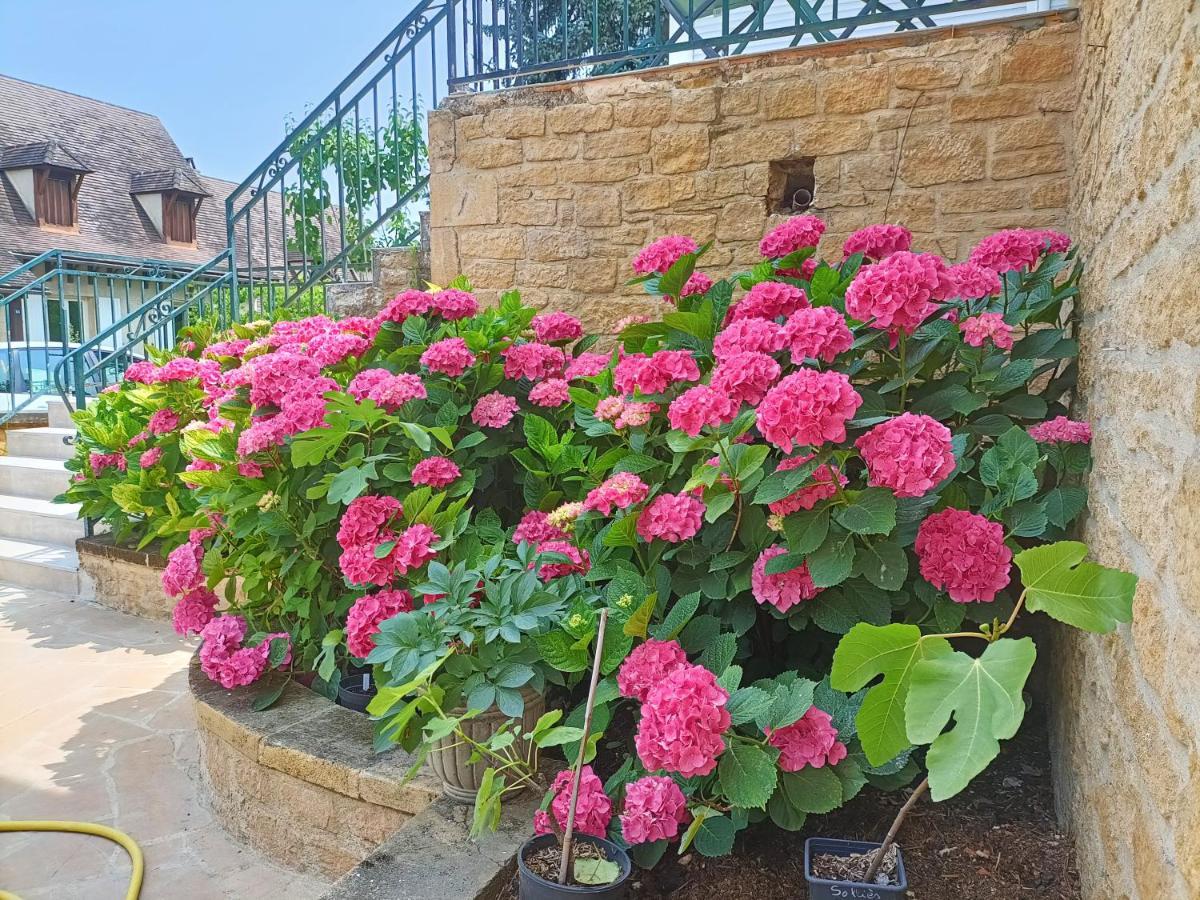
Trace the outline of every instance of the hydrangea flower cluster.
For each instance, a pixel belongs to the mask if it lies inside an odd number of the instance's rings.
[[[160,581],[167,596],[179,597],[200,589],[205,585],[206,578],[202,569],[204,551],[201,541],[195,540],[180,545],[169,553],[166,566],[163,571]]]
[[[825,222],[814,216],[803,215],[786,219],[767,233],[760,242],[759,248],[762,256],[771,259],[778,259],[803,249],[816,247],[826,228]]]
[[[753,351],[746,351],[733,354],[720,362],[712,371],[710,383],[714,390],[734,401],[734,416],[741,402],[757,406],[781,373],[781,367],[772,357],[764,353]]]
[[[1042,255],[1048,252],[1062,253],[1069,249],[1070,239],[1061,233],[1047,230],[1010,229],[998,232],[983,238],[972,250],[969,256],[970,261],[1001,274],[1033,267]]]
[[[797,567],[781,573],[773,574],[766,574],[766,565],[770,560],[788,554],[787,548],[779,545],[775,545],[761,552],[754,565],[751,577],[752,593],[759,604],[769,603],[781,612],[785,612],[803,601],[813,599],[821,590],[814,585],[806,563],[801,562]]]
[[[633,270],[640,275],[664,274],[685,254],[694,253],[699,249],[698,244],[688,236],[670,235],[658,239],[641,250],[634,258],[632,264]]]
[[[510,346],[503,353],[505,361],[504,370],[505,377],[514,380],[525,378],[531,381],[536,381],[561,375],[566,365],[566,357],[561,349],[547,344],[535,342],[527,342]]]
[[[286,640],[289,646],[280,668],[289,664],[291,656],[290,637],[287,633],[269,633],[257,646],[243,646],[248,626],[244,618],[232,614],[212,619],[200,632],[203,643],[199,653],[201,668],[204,674],[227,689],[248,685],[259,679],[267,668],[272,642],[278,639]]]
[[[550,378],[535,385],[529,392],[529,401],[535,405],[547,408],[555,408],[563,406],[570,402],[569,384],[566,380],[559,378]]]
[[[645,395],[662,394],[673,384],[700,381],[700,371],[692,354],[685,350],[659,350],[650,356],[638,355],[627,356],[618,363],[614,372],[614,385],[621,392],[630,396],[638,392]]]
[[[680,827],[689,821],[686,799],[679,787],[671,778],[664,776],[646,776],[629,784],[626,788],[624,809],[620,817],[623,838],[631,845],[674,839],[679,833]]]
[[[394,520],[404,512],[398,500],[385,496],[363,495],[351,502],[342,516],[337,537],[342,550],[338,563],[350,584],[387,586],[395,577],[419,568],[437,555],[431,546],[438,541],[438,536],[428,525],[417,523],[397,533],[392,527]],[[393,543],[391,548],[383,557],[377,556],[377,548],[386,543]]]
[[[972,300],[1001,293],[1002,287],[1000,278],[996,271],[973,262],[968,261],[948,267],[947,274],[954,286],[954,294],[959,297]]]
[[[770,512],[784,517],[799,510],[810,510],[819,502],[836,495],[839,486],[848,485],[848,479],[838,468],[824,462],[813,470],[808,483],[782,499],[768,504]],[[804,465],[814,458],[814,454],[806,454],[785,459],[776,467],[776,471],[791,471]]]
[[[580,773],[580,785],[576,807],[574,826],[578,832],[602,838],[607,836],[608,827],[612,817],[612,802],[604,791],[603,784],[590,765],[584,765]],[[564,831],[567,823],[574,772],[568,768],[558,773],[551,787],[554,796],[550,805],[550,811],[560,831]],[[548,834],[553,832],[548,813],[539,810],[534,819],[535,834]]]
[[[549,515],[536,509],[525,514],[514,531],[512,538],[513,544],[530,543],[536,545],[546,541],[565,539],[568,535],[565,531],[549,523]]]
[[[808,307],[809,303],[804,291],[794,285],[776,281],[764,281],[753,285],[749,291],[730,311],[730,320],[734,322],[748,318],[759,318],[769,320],[790,316],[798,310]]]
[[[936,310],[935,302],[954,295],[954,286],[947,273],[945,263],[935,255],[897,251],[880,262],[862,267],[846,291],[845,302],[847,314],[877,329],[910,334]]]
[[[838,355],[851,348],[854,338],[843,316],[832,307],[824,306],[798,310],[790,316],[782,328],[783,346],[790,349],[792,364],[800,365],[807,359],[815,359],[832,364]]]
[[[790,453],[796,445],[818,447],[830,442],[843,442],[846,437],[846,425],[862,403],[862,398],[852,387],[847,376],[839,372],[800,369],[779,381],[767,394],[758,408],[757,427],[768,443]]]
[[[601,374],[607,367],[610,359],[608,354],[584,352],[570,359],[563,377],[566,381],[571,381],[576,379],[593,377]]]
[[[656,640],[651,638],[636,646],[621,664],[617,674],[617,684],[621,695],[644,702],[652,689],[670,673],[688,664],[686,654],[677,642]]]
[[[739,403],[722,392],[709,385],[697,385],[684,392],[670,404],[668,411],[668,419],[672,428],[678,429],[693,437],[697,437],[705,426],[714,427],[729,423],[736,417],[739,407]]]
[[[153,435],[163,435],[172,432],[178,428],[180,423],[179,416],[172,409],[165,408],[155,411],[150,417],[146,426]]]
[[[1004,529],[1000,523],[990,521],[981,515],[960,509],[948,508],[924,518],[919,527],[914,548],[919,561],[921,576],[932,585],[947,592],[952,600],[959,603],[990,602],[1009,583],[1012,552],[1004,542]]]
[[[913,238],[911,232],[903,226],[888,224],[875,224],[855,231],[844,241],[843,250],[845,258],[860,252],[866,259],[876,261],[884,259],[894,253],[911,250]]]
[[[452,460],[443,456],[434,456],[423,459],[413,467],[411,478],[413,485],[427,485],[434,488],[442,488],[451,484],[461,476],[461,470]]]
[[[587,551],[576,547],[567,541],[557,540],[539,542],[537,549],[538,554],[549,553],[557,554],[567,557],[567,561],[549,561],[541,563],[538,567],[538,575],[543,581],[547,581],[573,574],[586,574],[590,567],[590,556]],[[529,568],[534,568],[532,562]]]
[[[498,392],[492,392],[479,398],[472,411],[471,418],[474,423],[482,427],[497,428],[502,428],[510,422],[519,408],[517,401],[513,398]]]
[[[426,389],[419,376],[409,373],[394,374],[385,369],[374,368],[365,370],[354,377],[347,388],[347,392],[357,400],[372,400],[380,407],[390,412],[395,412],[409,401],[426,398],[427,394]]]
[[[714,357],[719,361],[723,361],[739,353],[751,351],[769,354],[779,351],[787,344],[787,337],[783,329],[778,323],[762,318],[740,318],[729,323],[714,339]]]
[[[1091,443],[1092,431],[1090,424],[1086,422],[1071,420],[1065,416],[1058,417],[1031,427],[1027,430],[1029,434],[1036,442],[1050,444],[1054,443],[1083,444]]]
[[[420,357],[420,363],[431,371],[455,378],[461,377],[476,361],[476,356],[470,350],[462,338],[453,337],[440,340],[429,345]]]
[[[545,343],[569,342],[579,339],[583,334],[582,324],[578,318],[564,312],[556,311],[537,315],[531,320],[531,326],[538,342]]]
[[[960,325],[964,341],[967,345],[975,347],[983,347],[985,343],[990,340],[997,349],[1011,350],[1013,346],[1012,327],[1005,322],[1002,315],[998,313],[983,313],[964,320]]]
[[[722,735],[731,725],[731,716],[725,705],[730,696],[713,674],[702,666],[688,665],[673,670],[649,691],[643,704],[634,742],[640,759],[648,772],[664,771],[677,773],[685,777],[702,776],[712,772],[725,746]]]
[[[688,494],[677,494],[663,493],[654,498],[640,514],[636,528],[643,540],[649,542],[657,538],[672,543],[689,540],[700,531],[706,506],[703,502]]]
[[[954,471],[956,464],[950,430],[932,417],[907,412],[875,426],[858,439],[856,446],[862,454],[868,470],[870,487],[889,487],[897,497],[921,497]]]
[[[598,512],[606,517],[612,515],[614,509],[626,509],[645,501],[650,489],[638,475],[628,472],[621,472],[612,476],[588,493],[583,502],[583,509]]]
[[[407,612],[413,610],[413,597],[407,590],[390,589],[368,594],[358,598],[347,614],[345,629],[347,649],[356,658],[365,659],[375,647],[374,637],[379,631],[381,622],[403,612]]]
[[[174,630],[180,635],[199,634],[210,621],[214,620],[216,607],[220,602],[216,594],[207,588],[201,587],[184,594],[172,609],[172,622]]]
[[[782,728],[767,731],[769,743],[780,750],[779,767],[786,772],[796,772],[808,766],[815,768],[836,765],[848,755],[847,747],[837,739],[838,731],[832,724],[832,716],[814,705],[798,721]]]

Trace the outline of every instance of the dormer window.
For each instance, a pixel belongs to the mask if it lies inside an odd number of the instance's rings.
[[[40,227],[58,230],[63,229],[74,230],[78,222],[78,195],[84,176],[91,172],[79,158],[55,141],[34,144],[16,145],[0,148],[0,168],[15,190],[26,211]]]
[[[132,175],[131,193],[155,230],[167,242],[193,245],[196,240],[196,217],[201,204],[205,198],[211,196],[193,170],[178,168]]]

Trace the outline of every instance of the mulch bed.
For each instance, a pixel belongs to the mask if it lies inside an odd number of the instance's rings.
[[[1000,757],[961,794],[938,805],[922,798],[909,815],[899,836],[909,883],[908,897],[914,900],[1016,900],[1035,897],[1044,900],[1080,900],[1080,887],[1070,840],[1058,830],[1054,812],[1045,726],[1031,713],[1020,735],[1007,743]],[[733,855],[712,860],[691,852],[680,859],[671,851],[653,871],[635,870],[629,897],[681,900],[792,900],[806,896],[803,856],[805,838],[813,836],[880,841],[908,792],[882,793],[866,787],[851,803],[828,815],[811,817],[803,831],[788,834],[768,825],[753,826],[739,836]],[[516,900],[516,878],[501,900]]]

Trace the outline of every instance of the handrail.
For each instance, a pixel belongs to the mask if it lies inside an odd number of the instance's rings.
[[[56,263],[61,255],[61,251],[57,250],[48,250],[6,273],[0,276],[0,286],[12,280],[53,259]]]

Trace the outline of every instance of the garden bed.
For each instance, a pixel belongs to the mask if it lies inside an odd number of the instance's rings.
[[[76,544],[81,570],[90,580],[96,602],[110,609],[155,620],[170,620],[174,600],[163,593],[160,577],[167,561],[155,549],[137,550],[114,543],[109,535],[79,538]]]

